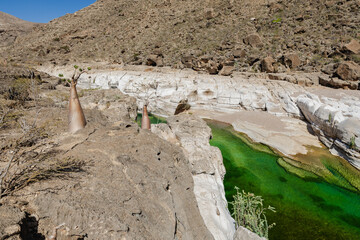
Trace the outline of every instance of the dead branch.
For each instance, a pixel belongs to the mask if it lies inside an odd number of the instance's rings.
[[[2,111],[0,119],[0,129],[2,128],[6,117],[10,112],[10,109],[8,108],[2,107]]]
[[[14,151],[8,163],[8,164],[5,169],[2,170],[0,174],[0,198],[1,198],[3,190],[2,185],[3,187],[3,181],[5,178],[9,170],[15,156],[16,152]]]
[[[43,108],[39,108],[36,113],[35,116],[35,117],[32,124],[28,124],[25,119],[20,119],[19,124],[24,134],[26,134],[36,127],[37,119],[38,121],[38,116],[40,112],[42,109]]]

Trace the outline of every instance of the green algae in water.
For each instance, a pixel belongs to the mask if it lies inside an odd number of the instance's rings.
[[[267,213],[268,223],[276,222],[276,226],[269,231],[269,238],[273,240],[311,240],[315,239],[338,240],[360,240],[360,195],[358,191],[354,191],[326,181],[321,177],[309,171],[303,170],[301,168],[285,166],[287,163],[269,150],[263,151],[252,147],[250,142],[245,142],[235,134],[231,126],[220,125],[214,122],[208,122],[212,129],[213,137],[209,144],[219,147],[222,153],[227,171],[224,182],[227,200],[232,202],[232,197],[235,193],[234,185],[247,192],[252,192],[263,197],[265,206],[270,205],[276,208],[276,213]],[[336,165],[336,175],[342,176],[341,165]],[[335,176],[332,180],[340,178]]]

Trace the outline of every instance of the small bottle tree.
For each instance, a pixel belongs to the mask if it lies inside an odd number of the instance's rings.
[[[68,122],[69,132],[74,133],[79,130],[84,128],[86,125],[86,120],[78,96],[76,87],[78,80],[82,74],[86,73],[91,70],[91,67],[87,68],[88,71],[83,70],[85,69],[79,68],[76,64],[74,67],[74,71],[70,84],[70,90],[69,109]]]
[[[151,128],[150,117],[149,119],[147,108],[148,102],[146,101],[143,107],[142,119],[141,124],[141,128],[144,129],[150,130]]]

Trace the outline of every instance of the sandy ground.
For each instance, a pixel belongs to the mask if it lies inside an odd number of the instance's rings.
[[[228,123],[232,125],[235,130],[246,134],[256,142],[259,142],[271,146],[287,156],[292,156],[298,154],[306,154],[308,150],[307,146],[321,147],[322,146],[317,137],[309,132],[307,123],[298,119],[283,116],[279,117],[266,112],[242,111],[235,113],[208,112],[200,110],[192,110],[191,112],[201,117]]]

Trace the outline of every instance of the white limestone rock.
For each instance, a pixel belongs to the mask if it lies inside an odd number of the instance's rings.
[[[210,146],[209,142],[211,135],[211,130],[203,120],[193,115],[184,113],[171,117],[167,119],[168,123],[167,129],[163,124],[152,127],[152,131],[164,139],[172,141],[175,137],[179,142],[183,150],[185,155],[189,161],[192,171],[194,183],[194,191],[202,217],[207,227],[215,239],[220,240],[228,240],[232,239],[235,232],[235,224],[227,208],[227,202],[225,198],[225,192],[223,183],[223,179],[225,175],[225,170],[221,153],[218,148]]]

